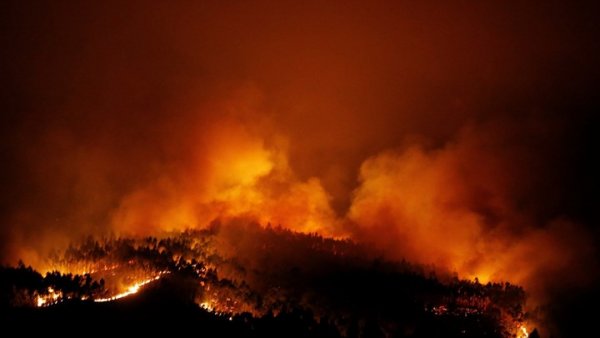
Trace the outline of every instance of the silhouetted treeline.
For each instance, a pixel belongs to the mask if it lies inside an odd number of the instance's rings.
[[[39,273],[30,267],[26,267],[22,262],[16,267],[8,267],[0,266],[0,306],[6,308],[28,306],[44,306],[58,303],[67,300],[90,300],[101,297],[107,293],[104,287],[104,280],[94,281],[90,274],[80,275],[74,275],[70,273],[63,274],[57,271],[50,272],[43,276]]]
[[[61,299],[91,299],[114,294],[116,285],[168,271],[169,275],[165,279],[179,283],[171,290],[187,302],[199,305],[217,318],[230,317],[233,322],[242,321],[248,334],[259,332],[262,325],[279,325],[298,326],[293,332],[304,332],[308,336],[378,337],[508,337],[514,334],[516,324],[526,319],[523,309],[526,298],[522,288],[508,283],[479,283],[446,276],[439,278],[431,269],[411,263],[385,261],[375,252],[350,241],[329,239],[313,234],[300,234],[278,227],[262,227],[255,224],[228,225],[214,224],[207,229],[182,232],[164,237],[88,239],[60,253],[53,253],[52,262],[57,269],[88,269],[85,275],[52,273],[43,277],[32,269],[22,265],[16,268],[2,268],[2,301],[5,306],[35,306],[36,297],[48,294],[48,288],[61,293]]]

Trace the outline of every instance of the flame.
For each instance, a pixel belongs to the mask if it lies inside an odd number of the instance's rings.
[[[46,295],[38,295],[36,298],[36,303],[37,307],[44,307],[56,304],[63,298],[63,294],[59,291],[55,291],[52,287],[48,287]]]
[[[238,17],[238,10],[188,7],[164,9],[156,5],[130,14],[159,18],[156,29],[147,29],[148,19],[107,26],[110,34],[124,29],[125,36],[140,37],[137,45],[95,36],[96,28],[83,20],[64,25],[28,24],[35,16],[22,17],[37,45],[48,46],[48,65],[28,56],[32,48],[10,48],[8,59],[19,61],[3,83],[19,92],[1,105],[4,111],[24,111],[10,116],[2,151],[10,160],[3,170],[9,198],[1,212],[2,259],[32,261],[24,255],[33,247],[42,251],[89,232],[130,232],[154,235],[162,231],[204,226],[219,218],[247,217],[299,231],[335,235],[339,223],[357,240],[376,244],[390,258],[434,265],[483,282],[507,280],[533,290],[579,287],[578,282],[595,285],[596,253],[582,252],[596,246],[596,234],[574,224],[552,225],[554,215],[584,219],[594,216],[591,200],[589,141],[590,109],[597,102],[585,71],[596,56],[587,24],[570,25],[588,18],[586,10],[531,9],[499,10],[497,5],[465,6],[446,5],[435,11],[423,5],[370,6],[365,16],[362,2],[339,9],[334,6],[285,6],[274,10],[256,6],[240,7],[250,14]],[[86,43],[74,72],[64,52],[80,39],[65,39],[66,47],[47,38],[61,35],[64,29],[75,29]],[[287,134],[297,174],[290,169],[285,148],[273,143],[274,131]],[[516,34],[502,28],[513,12],[528,13],[514,22]],[[110,22],[121,20],[121,9],[97,11]],[[123,47],[118,56],[94,57],[112,45]],[[22,25],[10,25],[6,35],[19,41]],[[469,121],[478,121],[470,135],[455,135]],[[566,69],[554,73],[554,66],[573,54],[579,62],[564,62]],[[376,154],[380,149],[401,147],[400,155]],[[363,159],[360,187],[354,185],[353,175]],[[402,151],[413,142],[422,143],[423,149]],[[480,13],[493,13],[496,20],[480,20]],[[54,10],[58,22],[70,13]],[[336,212],[331,207],[329,193],[336,195]],[[291,20],[282,20],[273,12],[289,14]],[[265,25],[254,25],[255,17],[265,18]],[[161,50],[147,58],[144,50]],[[405,13],[415,13],[417,20],[408,20]],[[564,20],[552,20],[560,14],[568,15]],[[475,52],[464,46],[483,46]],[[572,118],[571,109],[583,111]],[[131,68],[131,60],[144,60]],[[546,56],[540,66],[537,55]]]
[[[318,177],[299,178],[289,165],[286,147],[268,141],[247,130],[241,125],[225,121],[218,123],[206,137],[197,157],[185,163],[184,168],[166,171],[158,177],[142,184],[123,198],[111,222],[117,232],[153,235],[162,231],[181,230],[207,225],[216,220],[227,222],[238,219],[255,221],[264,225],[269,223],[306,233],[316,232],[325,237],[351,237],[358,241],[370,242],[383,249],[390,258],[431,265],[455,272],[462,278],[476,279],[481,283],[505,281],[522,285],[529,291],[540,292],[531,284],[540,271],[552,273],[569,270],[586,253],[576,248],[589,248],[582,229],[566,220],[551,220],[546,224],[534,224],[534,218],[514,207],[513,196],[520,194],[506,187],[515,187],[509,167],[494,154],[488,154],[477,133],[461,135],[455,143],[436,151],[416,145],[400,151],[387,151],[366,159],[360,169],[360,179],[346,214],[337,214],[331,206],[329,194]],[[143,286],[161,277],[155,277],[135,283],[120,293],[93,301],[106,302],[136,294]],[[199,305],[210,311],[231,312],[229,306],[216,302],[207,302]],[[92,273],[117,269],[118,264],[86,269]],[[36,302],[42,307],[57,301],[41,295]],[[518,330],[521,337],[528,337],[527,331],[525,327]]]
[[[169,273],[169,271],[160,271],[159,274],[151,278],[147,279],[137,282],[130,286],[123,292],[117,294],[110,297],[93,299],[94,302],[107,302],[117,300],[134,294],[138,292],[144,286],[150,283],[158,280],[165,275]],[[63,292],[55,290],[51,287],[48,287],[47,292],[43,294],[36,296],[35,301],[35,305],[38,307],[45,307],[57,304],[64,299]],[[88,299],[85,295],[79,300],[86,300]],[[68,298],[71,299],[70,295]]]
[[[214,311],[214,307],[212,306],[210,302],[206,301],[205,301],[201,303],[200,302],[199,306],[204,309],[210,312],[212,312]]]
[[[336,212],[332,207],[330,194],[319,177],[299,178],[290,164],[287,141],[283,136],[264,137],[248,124],[225,117],[209,123],[191,148],[191,154],[178,169],[167,170],[154,179],[144,183],[122,198],[120,206],[113,215],[112,225],[117,232],[153,235],[161,231],[173,231],[205,226],[216,220],[223,222],[241,218],[262,224],[280,225],[295,231],[337,238],[350,238],[375,244],[393,259],[406,259],[415,263],[430,264],[447,271],[457,272],[461,278],[478,279],[481,283],[507,281],[541,292],[536,275],[573,270],[590,246],[581,227],[567,220],[551,219],[541,225],[529,211],[514,205],[515,197],[523,194],[521,181],[528,181],[509,160],[512,151],[519,152],[521,148],[489,152],[489,145],[504,144],[506,137],[494,125],[463,129],[452,143],[433,151],[416,143],[400,151],[385,151],[365,159],[360,168],[359,181],[346,214]]]
[[[528,330],[527,329],[525,325],[520,325],[517,331],[516,337],[519,338],[528,338],[529,336]]]
[[[124,292],[117,294],[111,297],[104,298],[94,299],[94,302],[107,302],[116,300],[132,295],[136,293],[144,286],[152,282],[159,280],[163,275],[168,273],[168,271],[162,271],[157,276],[135,283],[127,288]]]

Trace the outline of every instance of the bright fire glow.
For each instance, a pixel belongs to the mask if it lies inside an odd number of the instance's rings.
[[[156,275],[155,277],[138,282],[130,286],[123,292],[115,295],[111,297],[104,298],[94,299],[94,302],[107,302],[123,298],[136,293],[144,286],[150,283],[159,279],[164,275],[170,273],[167,271],[163,271]],[[63,300],[63,292],[54,290],[51,286],[47,290],[47,294],[39,295],[36,298],[35,303],[37,307],[45,307],[57,304]],[[87,298],[85,296],[80,299],[85,301]]]
[[[525,325],[521,325],[518,330],[516,337],[519,338],[528,338],[529,336],[529,334],[527,328],[526,329]]]
[[[111,297],[104,298],[94,299],[94,302],[107,302],[117,300],[129,296],[138,292],[142,286],[143,286],[159,279],[168,272],[161,272],[155,277],[138,282],[132,285],[125,291],[121,293],[115,295]]]
[[[205,301],[200,304],[200,307],[210,312],[213,312],[214,310],[213,306],[208,302]]]
[[[36,299],[36,305],[39,307],[49,306],[58,303],[62,297],[62,292],[58,291],[58,292],[54,290],[54,289],[50,287],[47,289],[48,293],[47,295],[38,295]]]

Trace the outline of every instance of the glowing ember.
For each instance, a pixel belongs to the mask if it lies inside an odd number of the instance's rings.
[[[124,292],[115,295],[111,297],[105,298],[94,299],[94,302],[107,302],[117,300],[129,296],[138,292],[142,286],[143,286],[159,279],[168,272],[164,271],[152,278],[136,283],[131,286]]]

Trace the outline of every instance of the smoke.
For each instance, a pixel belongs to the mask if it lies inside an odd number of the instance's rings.
[[[560,205],[562,198],[552,185],[559,174],[556,168],[547,167],[547,154],[557,151],[558,145],[552,144],[558,130],[550,120],[541,129],[537,124],[538,120],[525,118],[516,120],[503,120],[465,126],[454,140],[439,148],[429,149],[420,144],[409,144],[402,150],[384,152],[368,159],[361,165],[359,186],[356,190],[348,216],[356,225],[357,237],[369,239],[384,249],[392,256],[446,268],[468,278],[478,278],[481,282],[506,280],[523,285],[539,296],[564,283],[571,285],[588,285],[593,277],[589,263],[595,254],[592,240],[584,226],[555,213],[555,209],[549,206]],[[543,143],[547,149],[537,148]]]
[[[389,2],[299,3],[292,2],[184,3],[172,6],[143,2],[32,4],[4,1],[0,14],[2,48],[0,52],[0,147],[2,195],[0,199],[0,258],[3,263],[14,263],[20,258],[34,265],[54,249],[86,235],[144,234],[206,226],[215,220],[241,219],[371,243],[394,259],[405,258],[484,280],[503,279],[527,285],[529,291],[546,294],[593,282],[597,265],[597,165],[595,160],[598,62],[597,7],[586,4],[442,4]]]
[[[154,178],[138,187],[123,197],[112,218],[113,229],[120,233],[150,235],[160,232],[207,226],[213,221],[233,219],[243,217],[252,222],[285,226],[293,230],[303,232],[317,232],[327,236],[341,235],[341,226],[330,206],[330,197],[321,184],[319,178],[313,177],[303,180],[299,180],[289,165],[287,151],[287,139],[264,126],[260,127],[253,123],[240,121],[239,107],[233,107],[232,117],[220,117],[208,123],[203,123],[190,144],[186,145],[192,149],[190,156],[181,163],[173,164],[164,169]],[[258,132],[269,135],[268,139],[260,138]]]

